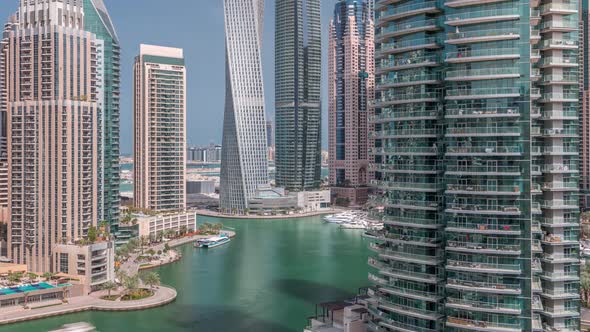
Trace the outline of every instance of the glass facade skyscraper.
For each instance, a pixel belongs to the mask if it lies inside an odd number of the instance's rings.
[[[376,2],[376,34],[377,94],[371,126],[376,136],[375,145],[371,150],[375,163],[377,193],[371,200],[373,215],[385,222],[385,228],[370,247],[375,253],[370,259],[372,288],[369,308],[375,318],[369,325],[372,331],[577,331],[579,327],[579,265],[578,150],[578,5],[576,1],[436,0],[382,0]]]
[[[294,191],[314,190],[320,188],[321,162],[321,40],[320,0],[276,0],[275,7],[275,110],[276,185]]]
[[[264,6],[264,0],[224,0],[226,59],[226,91],[220,183],[220,208],[226,212],[243,213],[248,209],[249,201],[259,186],[268,184],[266,121],[261,59]]]
[[[101,172],[99,182],[101,199],[103,208],[100,218],[111,225],[111,231],[116,233],[119,220],[119,207],[120,203],[119,190],[120,181],[119,152],[120,88],[120,46],[117,34],[106,7],[102,0],[84,0],[83,7],[85,14],[85,30],[94,33],[97,39],[101,41],[98,50],[101,56],[98,68],[99,73],[98,100],[101,112],[100,141],[102,148],[102,153],[100,157],[100,168]]]

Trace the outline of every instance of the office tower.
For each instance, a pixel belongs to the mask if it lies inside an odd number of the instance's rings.
[[[269,119],[266,123],[266,128],[267,142],[267,146],[270,148],[274,147],[274,137],[273,122],[270,120]]]
[[[224,0],[226,55],[226,91],[220,184],[220,205],[223,210],[231,212],[244,212],[248,207],[248,201],[254,194],[258,186],[268,184],[268,168],[266,154],[267,153],[264,98],[261,59],[264,0]]]
[[[86,236],[89,226],[97,224],[102,210],[98,196],[99,159],[101,155],[99,137],[100,113],[96,86],[98,82],[97,69],[99,41],[93,33],[84,30],[84,13],[82,1],[66,0],[22,0],[18,12],[18,22],[7,34],[8,46],[7,69],[8,167],[10,211],[10,222],[8,228],[8,255],[16,263],[27,264],[30,271],[47,272],[52,270],[52,249],[55,244],[80,239]]]
[[[182,49],[141,44],[140,53],[136,58],[134,68],[134,201],[137,208],[161,211],[181,210],[186,208],[185,179],[186,141],[186,71]]]
[[[16,22],[16,16],[11,16],[6,23],[0,40],[0,222],[8,223],[8,166],[7,143],[7,135],[8,131],[7,124],[7,100],[8,95],[7,86],[8,82],[6,79],[8,53],[8,36],[13,27]]]
[[[99,191],[102,208],[100,219],[109,222],[111,232],[116,233],[119,220],[120,203],[119,188],[120,184],[119,149],[120,87],[120,43],[115,29],[103,0],[83,0],[85,17],[84,24],[84,29],[96,35],[98,56],[97,61],[97,100],[101,114],[100,139],[102,154],[100,158]]]
[[[277,0],[275,4],[275,112],[276,185],[294,191],[314,190],[319,188],[321,171],[321,39],[320,0]]]
[[[449,0],[441,2],[408,0],[404,1],[377,1],[376,6],[376,53],[377,75],[374,125],[375,145],[372,149],[376,166],[376,188],[381,192],[372,199],[374,215],[383,219],[386,225],[380,239],[370,246],[376,253],[369,261],[374,288],[370,309],[376,316],[369,326],[380,331],[579,331],[579,296],[578,127],[578,6],[576,2],[546,1],[491,1]]]
[[[366,203],[368,196],[368,181],[370,177],[368,170],[368,124],[367,120],[369,101],[374,99],[375,74],[374,63],[374,28],[371,11],[367,2],[363,0],[342,0],[335,4],[334,17],[330,24],[328,59],[329,157],[330,183],[333,199],[336,204],[352,205],[357,206]]]

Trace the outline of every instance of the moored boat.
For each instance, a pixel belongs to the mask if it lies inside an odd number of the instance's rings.
[[[231,241],[229,237],[225,234],[219,234],[221,235],[198,240],[197,241],[194,245],[195,247],[202,248],[212,248],[220,246],[228,243]]]

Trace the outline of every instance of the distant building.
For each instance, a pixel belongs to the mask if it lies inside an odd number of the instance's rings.
[[[133,217],[137,219],[137,223],[139,226],[139,236],[156,237],[160,232],[164,232],[172,230],[178,233],[183,232],[192,232],[197,229],[196,218],[196,212],[180,212],[178,213],[163,213],[151,216],[152,215],[144,215],[138,214]]]
[[[54,247],[53,254],[53,263],[55,267],[55,272],[59,273],[59,276],[78,279],[85,289],[85,294],[101,289],[101,286],[107,282],[115,280],[115,265],[114,261],[115,253],[115,246],[113,241],[105,241],[92,244],[77,245],[79,244],[59,244]]]
[[[283,188],[279,188],[268,186],[262,186],[257,189],[256,194],[250,201],[250,213],[255,214],[289,214],[297,212],[302,212],[306,213],[313,212],[324,211],[329,209],[331,196],[329,190],[295,192],[289,193]]]
[[[276,185],[292,191],[317,190],[320,186],[321,164],[321,84],[322,62],[320,0],[275,0],[275,129],[275,145]]]
[[[264,6],[264,0],[224,0],[226,65],[226,99],[224,120],[220,182],[220,208],[225,211],[243,213],[248,207],[250,199],[254,194],[258,186],[268,184],[269,180],[268,175],[266,123],[261,59]]]
[[[331,205],[331,190],[320,190],[316,191],[309,191],[293,193],[297,196],[297,205],[298,209],[302,212],[313,212],[322,211],[330,209]]]
[[[580,29],[578,33],[580,41],[579,46],[579,66],[580,96],[581,98],[579,115],[581,131],[580,132],[581,136],[580,143],[580,166],[581,208],[586,210],[590,208],[590,56],[589,52],[590,42],[590,24],[589,1],[580,1],[579,16]]]
[[[196,194],[210,194],[215,193],[215,181],[205,180],[187,180],[186,189],[187,191],[187,195]]]
[[[182,49],[142,44],[134,65],[134,150],[134,201],[137,208],[159,211],[181,210],[186,207],[185,185],[186,151],[186,70]]]
[[[275,142],[274,133],[273,124],[272,120],[267,120],[266,125],[267,142],[267,146],[270,148],[274,147],[274,140]]]
[[[366,1],[346,0],[338,2],[335,6],[334,17],[330,24],[328,65],[329,123],[329,154],[330,184],[334,201],[338,204],[359,206],[365,204],[368,198],[368,182],[371,178],[368,169],[369,164],[368,149],[369,144],[368,125],[369,101],[374,98],[375,73],[374,60],[374,31],[372,13]]]
[[[204,147],[200,147],[192,146],[187,148],[187,161],[192,162],[215,163],[219,163],[221,160],[222,147],[219,145],[212,144]]]

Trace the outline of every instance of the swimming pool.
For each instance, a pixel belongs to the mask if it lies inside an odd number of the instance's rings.
[[[15,294],[28,292],[40,290],[56,288],[52,285],[44,282],[36,284],[23,286],[6,288],[0,289],[0,296],[5,295],[11,295]]]

